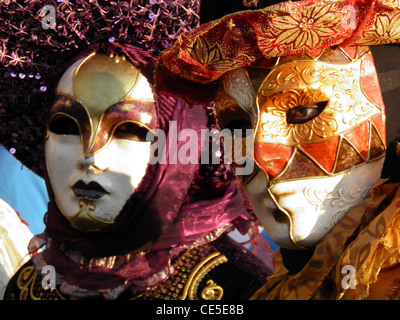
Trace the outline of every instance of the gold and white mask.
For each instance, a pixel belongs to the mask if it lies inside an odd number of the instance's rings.
[[[46,167],[56,203],[62,213],[74,227],[82,231],[97,231],[113,223],[127,201],[138,186],[146,171],[150,155],[150,142],[145,140],[147,133],[155,130],[157,122],[155,104],[151,87],[144,76],[123,56],[117,56],[94,53],[73,63],[63,75],[57,87],[55,101],[51,108],[45,150]]]
[[[250,176],[241,177],[246,194],[261,223],[274,241],[283,247],[291,249],[313,248],[349,210],[361,202],[380,178],[385,152],[385,120],[384,107],[373,61],[368,47],[352,48],[327,48],[317,56],[306,55],[259,61],[251,66],[230,71],[222,77],[222,85],[216,97],[217,118],[221,128],[240,129],[254,128],[254,150],[252,156],[255,163],[255,170]]]

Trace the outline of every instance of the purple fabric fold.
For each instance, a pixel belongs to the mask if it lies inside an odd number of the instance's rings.
[[[244,207],[244,203],[240,193],[233,183],[228,188],[223,198],[216,199],[197,202],[183,205],[180,210],[175,223],[169,229],[160,239],[158,243],[155,247],[161,246],[161,248],[173,245],[194,242],[210,233],[214,230],[228,225],[232,226],[235,220],[239,220],[246,221],[251,220],[251,216],[247,212],[237,209]]]

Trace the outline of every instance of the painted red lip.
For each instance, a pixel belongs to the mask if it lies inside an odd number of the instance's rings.
[[[81,180],[77,182],[71,187],[73,191],[75,196],[80,198],[99,199],[103,197],[105,195],[110,193],[102,187],[99,183],[93,181],[88,184]]]

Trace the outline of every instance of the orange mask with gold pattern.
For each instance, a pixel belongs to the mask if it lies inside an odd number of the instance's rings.
[[[379,181],[385,153],[385,118],[384,107],[372,57],[367,47],[349,48],[325,48],[317,56],[305,55],[258,61],[250,66],[236,69],[225,74],[222,78],[222,85],[215,99],[218,120],[221,128],[238,129],[252,128],[254,132],[254,155],[246,155],[254,158],[255,168],[252,174],[240,177],[247,195],[259,219],[274,241],[283,247],[295,249],[313,247],[343,217],[345,213],[364,199],[373,185]]]

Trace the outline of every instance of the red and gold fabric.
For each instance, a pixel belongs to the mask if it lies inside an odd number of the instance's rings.
[[[171,48],[162,53],[158,62],[157,85],[159,91],[164,91],[195,100],[211,99],[214,93],[209,86],[196,86],[189,82],[210,84],[225,73],[243,66],[247,66],[261,58],[267,58],[300,55],[304,53],[317,53],[324,48],[339,45],[343,47],[365,45],[369,46],[400,42],[400,4],[393,0],[344,0],[330,1],[306,0],[304,1],[286,2],[258,10],[241,12],[228,15],[220,19],[204,24],[193,32],[182,34]]]

